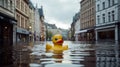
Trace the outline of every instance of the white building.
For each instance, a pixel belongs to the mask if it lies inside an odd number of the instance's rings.
[[[119,25],[120,27],[120,20],[119,16],[120,18],[119,14],[120,16],[119,9],[120,0],[96,0],[96,30],[95,28],[96,34],[96,40],[113,40],[118,41],[120,36],[119,37],[120,33],[120,29],[119,31],[120,28]]]
[[[68,35],[69,37],[68,30],[66,29],[58,28],[59,33],[57,33],[62,35],[64,40],[68,40]]]
[[[77,14],[76,12],[75,19],[76,17],[75,22],[75,40],[78,41],[79,40],[80,28],[80,12],[78,12]]]
[[[38,41],[39,39],[40,41],[40,21],[39,16],[40,18],[39,12],[37,6],[35,9],[35,22],[34,26],[35,24],[34,28],[35,26],[34,31],[34,39]]]
[[[52,35],[58,34],[62,34],[61,33],[59,29],[50,29],[48,30],[52,32]]]

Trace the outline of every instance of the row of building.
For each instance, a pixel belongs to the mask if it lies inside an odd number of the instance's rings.
[[[30,0],[1,0],[0,3],[0,23],[1,21],[0,26],[0,37],[1,35],[0,40],[1,40],[0,43],[1,43],[6,40],[10,40],[11,43],[14,43],[22,41],[23,42],[27,42],[31,40],[32,42],[35,38],[35,40],[44,40],[45,34],[44,30],[45,32],[44,18],[43,10],[42,6],[41,8],[34,7]]]
[[[13,58],[13,53],[14,55],[13,51],[20,51],[18,50],[17,50],[16,46],[24,46],[28,44],[30,42],[38,41],[51,40],[51,37],[55,34],[62,34],[66,40],[67,38],[67,30],[62,29],[58,28],[57,28],[55,24],[51,24],[45,23],[43,9],[42,5],[40,9],[39,7],[38,9],[37,4],[35,8],[30,0],[0,0],[0,61],[1,59],[0,64],[0,66],[5,66],[3,65],[10,67],[14,67],[12,66],[15,59],[16,60],[18,59]],[[19,48],[20,50],[20,47]]]
[[[116,41],[120,41],[120,11],[119,13],[120,9],[120,1],[118,0],[81,0],[80,5],[80,11],[74,15],[76,16],[73,17],[73,21],[71,25],[71,29],[70,29],[69,33],[71,33],[70,39],[71,38],[72,40],[87,41],[92,41],[105,40]]]
[[[0,61],[1,59],[0,64],[0,66],[5,65],[12,65],[13,63],[13,55],[12,57],[13,51],[13,45],[17,43],[18,45],[21,42],[27,42],[37,40],[35,41],[40,40],[44,40],[45,38],[45,32],[44,17],[43,10],[42,6],[41,8],[34,7],[30,0],[0,0]],[[14,67],[12,66],[7,66],[10,67]]]
[[[56,28],[58,27],[54,24],[45,23],[46,29],[46,40],[49,40],[47,41],[51,40],[52,36],[56,34],[62,34],[64,40],[68,40],[68,30],[66,29]]]

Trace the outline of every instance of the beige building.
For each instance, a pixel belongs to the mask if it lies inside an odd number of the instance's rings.
[[[80,16],[80,25],[81,33],[81,37],[80,35],[81,40],[94,40],[95,38],[94,25],[95,27],[95,0],[82,0],[80,3],[81,6],[80,13],[81,11]]]
[[[29,21],[30,11],[29,4],[29,0],[16,0],[16,12],[15,16],[17,20],[17,41],[20,41],[25,42],[29,40]]]
[[[41,41],[44,41],[46,36],[46,30],[44,22],[44,17],[40,17],[40,30],[41,28],[40,32],[41,36]]]
[[[30,34],[29,35],[29,39],[30,41],[34,41],[34,32],[35,26],[34,28],[35,24],[35,8],[31,2],[30,1],[30,6],[29,4],[30,8],[29,21],[29,30]]]
[[[46,37],[46,29],[44,19],[43,9],[42,5],[40,9],[39,7],[39,11],[40,21],[40,37],[41,41],[44,41]]]
[[[39,16],[40,18],[39,14],[39,10],[36,5],[35,12],[35,17],[34,30],[34,41],[40,41],[40,29],[41,31],[40,26],[40,20]]]

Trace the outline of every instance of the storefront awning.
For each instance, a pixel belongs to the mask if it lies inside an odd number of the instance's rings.
[[[9,22],[13,24],[18,24],[16,22],[18,21],[13,17],[12,17],[0,12],[0,19],[3,20],[9,21]]]
[[[29,31],[25,29],[17,27],[17,33],[25,34],[29,34]]]
[[[84,33],[82,32],[87,32],[87,30],[81,30],[79,31],[75,31],[75,34]]]

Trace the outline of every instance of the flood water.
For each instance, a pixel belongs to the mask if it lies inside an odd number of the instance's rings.
[[[68,45],[69,49],[63,52],[58,54],[54,54],[53,52],[47,52],[45,51],[45,47],[44,43],[40,44],[39,43],[33,46],[35,47],[32,48],[32,52],[30,54],[30,60],[29,67],[120,67],[120,45],[118,43],[110,42],[85,42],[73,41],[75,42],[71,41],[65,41],[64,44],[67,45]],[[50,42],[49,40],[48,43],[52,44],[51,40]]]

